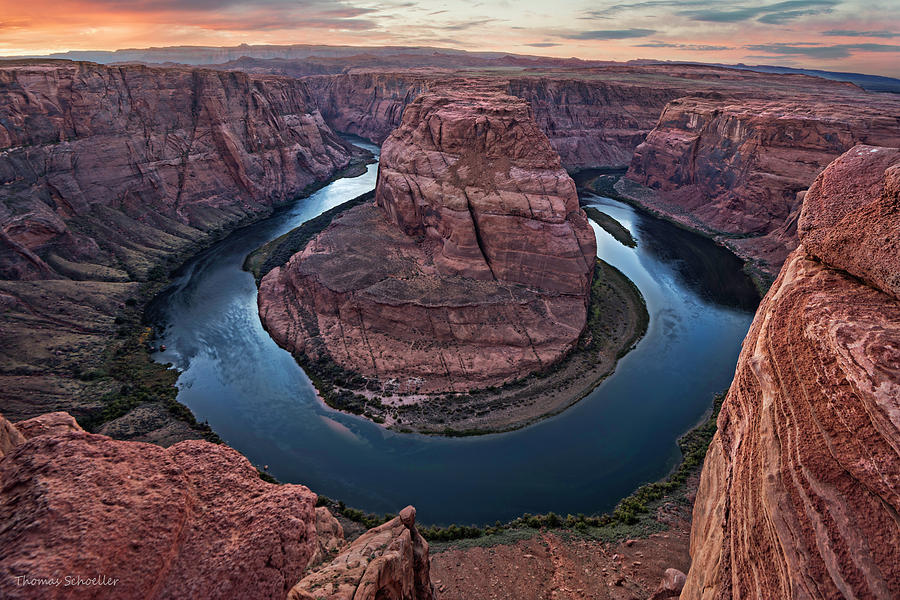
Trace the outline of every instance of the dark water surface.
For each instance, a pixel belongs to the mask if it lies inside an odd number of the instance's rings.
[[[606,511],[641,484],[664,476],[680,459],[675,439],[698,422],[711,403],[713,394],[729,386],[742,338],[746,335],[757,298],[737,259],[711,242],[607,198],[591,197],[592,203],[624,224],[638,241],[637,249],[626,248],[597,226],[598,254],[630,277],[645,295],[651,319],[646,337],[618,365],[617,371],[580,403],[559,415],[516,432],[470,438],[445,438],[393,433],[363,419],[335,412],[317,401],[310,381],[288,353],[277,346],[262,328],[256,311],[256,289],[251,275],[241,270],[242,259],[256,247],[330,208],[374,188],[377,165],[370,165],[364,176],[339,180],[264,222],[240,230],[188,262],[172,284],[150,307],[150,318],[161,327],[167,350],[155,357],[181,370],[178,399],[256,465],[269,465],[270,472],[282,481],[303,483],[315,491],[370,512],[394,512],[408,504],[416,505],[422,523],[480,524],[513,518],[525,512],[590,513]]]

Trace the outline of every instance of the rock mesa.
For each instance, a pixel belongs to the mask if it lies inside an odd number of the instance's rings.
[[[504,383],[555,363],[573,347],[586,323],[586,307],[596,252],[595,236],[578,204],[574,183],[561,167],[559,158],[535,123],[527,103],[491,87],[460,83],[421,95],[406,108],[401,126],[384,143],[374,205],[368,204],[346,211],[285,265],[270,272],[261,282],[259,302],[263,322],[279,344],[312,360],[331,359],[344,368],[371,378],[396,381],[423,392],[464,390]]]

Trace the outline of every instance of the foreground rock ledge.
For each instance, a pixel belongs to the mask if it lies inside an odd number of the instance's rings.
[[[575,187],[524,101],[473,82],[459,81],[424,94],[406,108],[401,127],[384,143],[374,205],[368,204],[346,211],[285,265],[266,274],[260,285],[259,305],[263,323],[278,343],[307,361],[330,362],[378,382],[382,388],[411,393],[457,392],[503,384],[555,364],[573,348],[583,330],[596,251],[595,236],[578,204]]]
[[[84,432],[68,413],[52,413],[14,424],[0,419],[0,598],[40,598],[261,599],[284,598],[301,577],[314,578],[317,569],[330,574],[343,569],[342,557],[359,555],[365,545],[365,564],[355,578],[345,574],[341,589],[331,594],[319,593],[314,597],[330,600],[432,600],[427,544],[415,530],[413,507],[406,508],[397,519],[367,533],[347,547],[341,526],[325,508],[315,508],[317,496],[302,485],[277,485],[263,482],[247,459],[231,448],[202,441],[184,441],[166,449],[147,443],[119,441]],[[66,585],[65,577],[104,578],[108,585]],[[17,577],[60,579],[60,585],[17,585]],[[320,564],[337,554],[335,562],[323,568]]]
[[[734,380],[718,420],[718,430],[708,452],[695,505],[691,537],[692,564],[681,599],[776,598],[900,598],[900,392],[900,149],[858,145],[833,162],[817,179],[806,196],[799,221],[800,245],[790,256],[760,307],[743,346]]]

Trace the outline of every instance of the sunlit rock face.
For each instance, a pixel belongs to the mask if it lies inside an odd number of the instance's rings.
[[[723,406],[716,433],[705,462],[694,510],[691,545],[692,565],[681,598],[897,598],[900,591],[900,368],[900,149],[858,145],[833,162],[816,180],[805,199],[799,221],[800,246],[791,254],[758,311],[739,358],[735,379]]]
[[[493,87],[462,80],[419,96],[405,111],[402,125],[384,142],[374,205],[364,205],[346,212],[285,265],[269,273],[261,283],[259,301],[263,323],[281,345],[314,361],[327,357],[348,369],[375,378],[413,380],[420,391],[464,390],[499,384],[551,365],[571,350],[583,329],[596,249],[594,234],[578,204],[574,183],[561,167],[559,158],[534,122],[528,104]]]

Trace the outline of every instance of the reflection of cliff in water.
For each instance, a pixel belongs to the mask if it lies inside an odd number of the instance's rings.
[[[752,281],[742,270],[742,261],[732,253],[709,239],[659,219],[640,218],[637,223],[645,249],[663,262],[670,264],[681,278],[686,286],[705,299],[720,305],[739,308],[745,310],[755,310],[760,300],[758,292]]]

